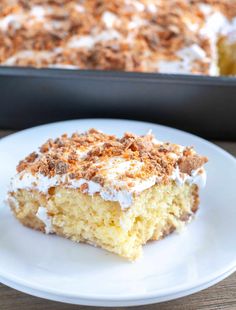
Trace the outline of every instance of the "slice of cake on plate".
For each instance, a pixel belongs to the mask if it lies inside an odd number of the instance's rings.
[[[26,226],[48,233],[54,233],[79,242],[84,242],[95,245],[131,260],[138,258],[142,252],[142,246],[150,240],[159,240],[172,232],[181,228],[191,220],[199,205],[199,187],[205,185],[206,175],[203,165],[207,162],[207,158],[197,154],[192,147],[185,147],[175,144],[159,142],[151,133],[143,136],[127,133],[121,138],[92,129],[82,134],[75,133],[70,136],[65,134],[54,140],[50,139],[40,147],[39,151],[31,154],[19,163],[16,176],[12,179],[8,199],[11,209],[19,221]]]

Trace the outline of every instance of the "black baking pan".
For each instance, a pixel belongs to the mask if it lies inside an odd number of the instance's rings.
[[[192,132],[207,138],[236,140],[236,78],[226,77],[212,77],[141,73],[90,71],[59,69],[42,69],[7,67],[0,67],[0,128],[19,129],[49,122],[68,119],[100,117],[122,118],[144,120],[171,126]]]

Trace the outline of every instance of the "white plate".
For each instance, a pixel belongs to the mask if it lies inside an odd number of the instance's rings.
[[[59,295],[55,295],[51,293],[42,292],[38,290],[34,290],[34,289],[17,284],[6,279],[0,277],[1,281],[5,284],[15,289],[31,295],[51,300],[67,303],[83,305],[98,306],[107,306],[112,307],[112,306],[116,307],[123,306],[127,307],[128,306],[137,306],[156,303],[159,302],[163,302],[168,301],[182,297],[198,292],[211,286],[221,281],[236,271],[236,268],[233,269],[224,274],[217,278],[212,281],[206,283],[193,289],[187,290],[170,295],[159,297],[155,297],[148,299],[140,299],[121,301],[114,300],[114,301],[110,300],[110,301],[103,300],[87,299],[89,300],[72,297],[67,297]]]
[[[153,124],[132,121],[114,120],[96,120],[92,119],[64,122],[46,125],[23,131],[0,140],[0,160],[1,164],[0,185],[0,197],[4,198],[10,178],[14,173],[15,167],[18,161],[50,137],[55,137],[65,132],[70,133],[77,130],[83,131],[91,127],[97,128],[109,133],[114,133],[120,135],[125,131],[129,131],[144,135],[151,128],[159,140],[170,141],[186,145],[194,145],[198,152],[208,156],[210,161],[207,167],[208,179],[207,186],[201,193],[201,207],[195,220],[180,234],[174,234],[161,241],[152,243],[145,246],[143,259],[135,263],[130,263],[114,255],[100,249],[82,244],[76,244],[70,241],[53,235],[49,236],[24,227],[17,222],[5,205],[1,202],[0,213],[0,278],[3,283],[34,295],[60,301],[88,305],[111,306],[123,306],[145,304],[181,297],[200,290],[216,283],[233,272],[236,267],[236,241],[235,234],[236,212],[235,204],[236,198],[236,160],[224,151],[210,143],[195,136],[173,129]]]

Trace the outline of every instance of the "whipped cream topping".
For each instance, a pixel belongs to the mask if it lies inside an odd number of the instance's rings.
[[[228,44],[235,44],[236,42],[236,17],[234,18],[229,22],[228,22],[227,26],[223,28],[221,32],[224,37],[226,37]]]
[[[120,37],[120,33],[113,29],[107,29],[109,30],[105,30],[99,33],[94,35],[95,36],[90,35],[82,36],[73,36],[69,42],[68,43],[68,47],[71,48],[86,48],[91,49],[96,43],[119,39]]]
[[[47,210],[45,207],[40,206],[37,211],[36,215],[38,218],[39,219],[45,224],[45,233],[48,234],[53,233],[52,220],[50,216],[48,215]]]
[[[179,167],[177,167],[169,178],[173,180],[180,186],[184,185],[185,183],[186,182],[190,184],[194,184],[201,188],[205,187],[206,183],[206,177],[207,179],[206,172],[203,168],[200,168],[196,170],[192,170],[191,175],[181,173],[179,169]]]
[[[52,58],[54,54],[54,52],[44,51],[39,51],[27,50],[23,50],[25,51],[20,51],[7,59],[7,60],[3,62],[4,65],[9,66],[13,66],[15,63],[23,61],[23,60],[28,59],[34,58],[40,60],[40,61]]]
[[[176,52],[177,57],[180,59],[171,61],[167,60],[162,60],[157,62],[157,67],[160,72],[167,73],[174,73],[179,72],[177,73],[187,74],[192,71],[194,67],[194,63],[199,60],[201,61],[205,61],[207,60],[207,56],[205,52],[201,47],[196,44],[184,48]],[[217,71],[213,72],[217,74]]]
[[[11,14],[6,16],[0,20],[0,30],[5,31],[3,32],[7,31],[10,25],[16,29],[20,27],[20,23],[22,20],[22,14]]]
[[[105,11],[102,16],[102,20],[107,28],[113,28],[117,22],[118,24],[119,22],[119,20],[116,15],[111,12],[107,11]]]

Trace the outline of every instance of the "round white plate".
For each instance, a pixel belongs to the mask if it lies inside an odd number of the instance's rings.
[[[46,235],[24,227],[14,218],[6,205],[1,202],[0,207],[0,281],[12,287],[37,296],[55,300],[85,305],[114,306],[140,305],[168,300],[193,293],[216,283],[232,273],[236,267],[236,241],[235,234],[236,212],[235,204],[236,198],[236,160],[226,152],[206,141],[190,134],[166,127],[148,123],[120,120],[101,120],[91,119],[56,123],[37,127],[20,132],[0,140],[0,160],[1,164],[0,185],[0,197],[2,201],[5,197],[10,178],[15,172],[15,167],[19,160],[34,150],[48,138],[55,137],[66,132],[83,131],[93,127],[108,133],[120,135],[125,131],[129,131],[139,134],[145,134],[150,128],[159,140],[170,141],[184,145],[194,145],[197,151],[210,159],[207,165],[208,180],[206,188],[201,192],[201,206],[195,220],[180,234],[173,234],[161,241],[148,244],[144,248],[144,256],[139,262],[130,263],[115,255],[89,245],[77,244],[65,239],[52,235]]]

